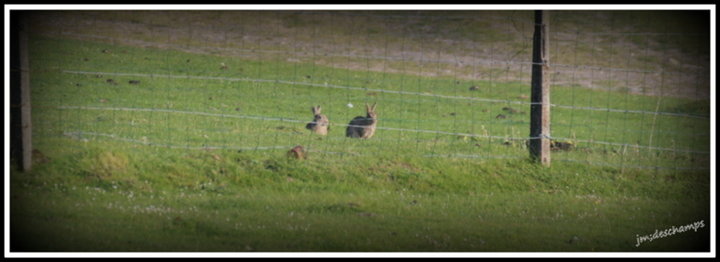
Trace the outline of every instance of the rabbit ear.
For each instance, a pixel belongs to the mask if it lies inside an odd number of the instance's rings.
[[[313,114],[318,114],[319,112],[319,108],[314,106],[311,108]]]
[[[321,107],[319,104],[316,108],[315,112],[316,114],[320,114],[321,112]]]
[[[376,102],[371,106],[366,103],[365,104],[367,112],[373,112],[375,111],[376,103]]]

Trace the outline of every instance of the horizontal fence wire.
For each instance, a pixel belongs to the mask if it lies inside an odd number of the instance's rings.
[[[553,159],[553,161],[584,164],[596,166],[609,167],[619,167],[633,169],[639,169],[672,170],[710,170],[710,167],[680,167],[654,166],[632,165],[626,165],[628,164],[621,165],[603,162],[597,161],[580,160],[566,159]]]
[[[95,110],[118,111],[160,112],[196,115],[231,118],[248,119],[271,121],[276,121],[296,123],[308,123],[309,121],[298,120],[294,119],[279,117],[271,117],[253,116],[229,114],[222,114],[201,112],[165,109],[139,108],[111,107],[74,106],[58,106],[57,109],[76,110]],[[541,137],[518,137],[498,136],[464,133],[449,132],[433,130],[413,129],[378,126],[375,129],[409,132],[428,133],[446,135],[465,136],[469,137],[486,138],[499,139],[518,140],[537,139]],[[352,127],[366,127],[361,125],[354,125],[333,123],[329,123],[329,126]]]
[[[295,145],[277,146],[264,146],[246,147],[224,146],[214,146],[208,145],[198,146],[182,145],[162,143],[152,142],[148,141],[122,137],[114,134],[92,132],[76,131],[70,131],[62,133],[65,136],[80,140],[81,140],[86,136],[93,136],[110,138],[114,140],[150,146],[164,147],[168,148],[179,149],[207,150],[210,149],[224,149],[245,151],[246,150],[250,151],[261,150],[284,149],[292,148]]]
[[[64,132],[63,135],[79,140],[83,140],[86,136],[103,137],[118,141],[150,146],[175,149],[200,150],[227,150],[248,151],[271,150],[281,149],[286,150],[293,147],[295,145],[271,146],[237,147],[233,146],[214,146],[210,145],[196,146],[182,145],[162,143],[158,143],[135,139],[121,137],[114,134],[76,131],[74,132]],[[487,155],[465,154],[426,154],[422,157],[433,158],[450,158],[473,159],[503,159],[520,160],[527,159],[526,157],[507,155]],[[709,167],[678,167],[656,166],[628,165],[620,165],[624,168],[633,169],[662,169],[685,170],[709,170]],[[616,167],[619,165],[604,162],[583,160],[563,159],[555,159],[555,161],[572,163],[587,164],[597,166],[612,167]],[[336,152],[316,149],[309,147],[305,149],[308,152],[331,154],[340,154],[356,156],[367,155],[354,152]]]
[[[61,72],[72,74],[97,75],[97,74],[119,76],[129,76],[155,78],[192,79],[207,80],[236,81],[273,83],[319,87],[377,92],[394,94],[411,95],[452,99],[466,100],[493,103],[501,103],[531,105],[541,105],[541,102],[527,102],[514,100],[492,99],[461,96],[439,95],[438,94],[403,91],[380,89],[357,87],[346,86],[330,84],[319,84],[303,82],[298,82],[282,80],[243,78],[180,75],[156,74],[128,73],[101,72],[64,70]],[[624,113],[645,114],[708,119],[711,117],[709,116],[669,112],[618,109],[594,107],[571,106],[565,105],[551,104],[551,106],[560,108],[607,112]]]
[[[234,147],[236,146],[214,146],[210,145],[196,146],[183,145],[151,142],[142,140],[121,137],[115,134],[111,134],[91,132],[76,131],[74,132],[64,132],[63,135],[79,140],[86,139],[85,136],[103,137],[118,141],[150,146],[175,149],[200,150],[227,150],[248,151],[271,150],[283,149],[284,150],[294,147],[294,145],[274,146]],[[523,160],[527,157],[507,155],[487,155],[465,154],[426,154],[422,157],[431,158],[443,158],[480,159],[490,159]],[[655,166],[629,165],[620,165],[621,167],[631,169],[645,169],[700,170],[709,170],[709,167],[677,167]],[[555,159],[554,161],[583,164],[608,167],[618,167],[618,164],[613,164],[604,162],[583,160],[563,159]],[[305,148],[306,152],[311,152],[327,154],[337,154],[357,156],[363,156],[364,154],[353,152],[336,152],[316,149],[309,147]]]
[[[533,27],[530,19],[531,11],[522,14],[512,13],[511,17],[495,15],[485,16],[482,21],[491,20],[512,32],[503,32],[514,36],[501,41],[458,38],[445,39],[440,36],[448,32],[434,31],[435,22],[443,20],[456,20],[481,21],[478,16],[448,12],[439,13],[423,12],[390,13],[346,12],[341,11],[333,12],[329,17],[318,17],[329,12],[321,11],[303,10],[301,11],[284,11],[285,14],[302,15],[315,15],[314,20],[327,18],[332,22],[341,22],[336,25],[347,28],[348,32],[339,31],[338,34],[349,33],[352,40],[334,36],[327,38],[316,37],[317,30],[327,30],[313,22],[300,26],[294,23],[303,23],[300,19],[287,24],[282,24],[281,16],[270,12],[263,19],[277,19],[278,23],[268,23],[265,30],[257,29],[252,23],[237,25],[224,24],[216,26],[189,21],[187,25],[178,30],[164,24],[164,20],[137,21],[133,21],[131,25],[145,28],[128,30],[127,34],[134,37],[123,37],[112,30],[100,30],[94,32],[72,28],[81,25],[104,27],[117,25],[124,26],[122,19],[115,20],[100,16],[68,23],[67,30],[44,31],[42,35],[52,37],[110,43],[114,45],[131,45],[148,48],[170,49],[189,53],[219,55],[259,61],[257,75],[242,73],[251,77],[227,77],[207,75],[184,68],[179,71],[185,75],[124,72],[115,72],[111,69],[93,71],[72,66],[78,70],[54,67],[54,72],[79,75],[102,75],[124,77],[134,77],[239,82],[256,83],[277,84],[264,90],[257,96],[276,95],[296,86],[325,88],[348,91],[347,99],[349,100],[353,91],[372,92],[386,94],[402,95],[402,97],[389,96],[393,102],[398,102],[402,115],[396,115],[392,118],[381,119],[375,129],[398,132],[387,136],[373,137],[379,143],[390,143],[395,141],[399,143],[412,142],[417,143],[416,147],[427,146],[422,150],[418,150],[418,154],[428,158],[471,159],[528,159],[528,155],[517,152],[526,152],[524,141],[546,138],[556,141],[565,141],[584,146],[577,155],[561,153],[552,159],[562,163],[621,168],[666,170],[709,170],[702,166],[691,166],[690,162],[662,163],[667,159],[692,159],[692,161],[702,161],[712,152],[687,148],[706,148],[700,144],[711,134],[682,132],[688,128],[704,127],[704,123],[696,120],[710,120],[712,115],[705,115],[702,108],[682,105],[676,107],[672,104],[660,106],[662,97],[672,97],[673,88],[685,86],[683,81],[697,75],[695,95],[697,96],[701,86],[705,84],[700,78],[705,76],[708,68],[691,64],[682,64],[681,66],[667,67],[665,62],[658,63],[635,61],[624,64],[613,62],[613,56],[624,56],[623,51],[619,53],[615,44],[610,44],[609,50],[595,51],[597,43],[601,41],[615,41],[615,37],[635,37],[633,44],[639,48],[644,39],[645,52],[641,54],[642,50],[636,51],[639,55],[658,55],[648,51],[648,40],[658,36],[679,37],[706,36],[702,34],[675,32],[614,32],[612,22],[609,30],[572,30],[561,31],[550,36],[551,41],[562,42],[568,50],[575,43],[575,51],[556,50],[558,54],[562,52],[578,52],[578,43],[585,44],[581,48],[590,53],[588,57],[582,57],[572,62],[568,60],[552,60],[548,63],[534,63],[529,61],[531,50],[527,44],[514,46],[504,54],[498,46],[516,44],[526,41],[532,41],[531,31]],[[457,79],[476,81],[489,79],[490,85],[489,89],[494,88],[496,83],[516,81],[527,82],[531,66],[539,65],[549,66],[555,71],[550,81],[567,85],[563,87],[573,88],[577,85],[605,91],[619,91],[617,97],[628,94],[658,96],[657,104],[640,104],[636,106],[625,103],[626,110],[620,103],[612,103],[608,94],[606,105],[603,97],[594,102],[589,97],[589,103],[578,102],[573,92],[572,100],[566,99],[560,103],[548,105],[564,114],[570,114],[569,123],[564,119],[553,124],[561,131],[554,134],[564,134],[557,136],[546,135],[535,137],[522,136],[515,128],[529,124],[529,117],[503,120],[482,123],[483,134],[477,134],[475,114],[473,110],[472,119],[463,119],[452,117],[437,119],[424,119],[420,112],[415,119],[410,112],[417,103],[417,111],[421,111],[421,103],[434,103],[438,113],[441,107],[457,106],[457,101],[468,101],[492,104],[499,104],[520,105],[538,106],[544,103],[507,99],[501,99],[513,97],[529,100],[529,93],[518,96],[498,96],[489,93],[486,97],[465,96],[447,91],[423,92],[424,79],[413,79],[408,81],[416,81],[417,91],[413,88],[414,83],[404,83],[402,74],[399,88],[386,85],[377,85],[381,88],[367,88],[351,80],[358,77],[345,72],[330,71],[329,80],[334,84],[303,81],[295,81],[286,79],[300,79],[296,73],[298,66],[311,66],[314,73],[317,65],[328,66],[329,70],[342,69],[355,70],[358,75],[367,72],[366,80],[370,78],[371,72],[383,72],[381,83],[385,84],[385,73],[416,73],[420,76],[452,76],[457,85],[461,82]],[[114,106],[84,106],[76,102],[60,102],[60,106],[34,105],[43,109],[59,110],[58,116],[69,115],[61,111],[104,111],[153,112],[162,114],[151,115],[149,123],[167,131],[167,138],[160,135],[151,142],[144,136],[140,139],[134,126],[128,126],[124,123],[103,124],[97,125],[81,122],[57,127],[62,135],[75,139],[85,139],[89,137],[147,146],[177,149],[202,150],[214,149],[219,150],[257,151],[268,150],[286,150],[294,146],[287,142],[301,136],[295,127],[287,129],[287,125],[282,125],[286,133],[256,132],[253,121],[270,122],[282,122],[303,125],[310,121],[295,118],[279,116],[287,113],[215,113],[187,110],[178,110],[166,108],[155,108],[135,107],[131,104],[122,103]],[[225,124],[233,122],[219,121],[213,118],[242,119],[250,120],[250,127],[215,126],[177,127],[170,120],[169,114],[178,114],[196,117],[204,122]],[[341,145],[343,137],[324,137],[325,140],[331,140],[336,144],[322,145],[315,143],[312,136],[306,136],[308,152],[343,155],[364,155],[361,153],[337,151],[350,150]],[[363,33],[363,19],[357,17],[364,17],[370,21],[381,20],[386,30],[400,30],[402,39],[391,39],[399,50],[388,52],[388,37],[380,34]],[[467,148],[483,149],[476,139],[460,145],[468,147],[463,149],[454,149],[458,140],[448,140],[439,136],[456,136],[464,141],[468,138],[487,139],[487,149],[508,145],[514,147],[504,153],[513,152],[513,156],[492,153],[476,154]],[[244,135],[242,127],[251,136],[237,146],[233,145],[223,138],[214,137],[201,141],[192,137],[190,129],[216,135],[229,131]],[[380,43],[374,49],[367,45],[363,45],[361,41],[382,41],[381,37],[385,37],[385,49],[383,50]],[[399,21],[409,21],[413,23],[411,29],[418,31],[409,32],[395,23]],[[282,72],[280,64],[285,62],[293,64],[296,72]],[[610,63],[596,62],[596,56],[609,54]],[[638,154],[640,150],[634,150],[628,154],[636,154],[636,160],[630,156],[626,159],[625,150],[630,148],[649,151]],[[572,115],[575,110],[597,112],[583,117]],[[329,95],[335,91],[328,91],[327,98],[341,100],[345,94]],[[328,126],[337,127],[364,127],[332,122]],[[621,82],[620,73],[627,73],[634,77],[626,76],[624,85],[610,82]],[[222,35],[204,35],[203,31],[219,31]],[[312,34],[311,40],[304,39],[309,35],[304,35],[301,43],[297,34]],[[275,72],[265,75],[261,74],[262,68],[271,71],[275,65]],[[513,86],[507,86],[506,95],[516,91]],[[441,149],[436,153],[435,145],[440,139]],[[624,135],[629,132],[637,133],[631,139]],[[257,142],[256,146],[246,146],[248,141]],[[403,96],[428,97],[421,99],[407,98]],[[459,128],[455,125],[460,122],[468,127]],[[458,50],[442,49],[457,45]],[[430,25],[421,26],[420,21],[428,21]],[[486,125],[491,128],[493,134],[487,134]],[[461,116],[468,116],[462,112],[451,109]],[[105,125],[116,131],[102,130]],[[641,134],[646,132],[650,135],[648,140]],[[410,62],[410,71],[406,70],[406,62]],[[337,20],[347,16],[352,18],[343,21]],[[506,135],[496,135],[501,133],[504,125]],[[505,143],[494,143],[490,140],[501,140]],[[168,53],[166,66],[171,66]],[[622,155],[616,151],[616,147],[621,147]],[[674,128],[672,125],[686,125],[681,128]],[[251,20],[246,22],[262,23],[262,21]],[[105,117],[116,117],[115,113],[109,114]],[[168,90],[168,98],[175,97]],[[306,95],[315,99],[320,95]],[[476,46],[486,44],[478,51]],[[471,48],[475,53],[467,55],[462,52],[470,53]],[[622,134],[622,138],[614,135],[612,133]],[[483,105],[483,112],[490,107]],[[181,136],[184,128],[186,137]],[[575,137],[576,131],[580,133],[579,137]],[[434,141],[431,136],[424,134],[434,134]],[[270,124],[263,128],[273,128]],[[627,125],[637,125],[631,129]],[[151,131],[146,136],[154,136]],[[332,146],[343,147],[336,150]],[[155,131],[153,126],[147,130]],[[206,81],[197,81],[204,85]],[[432,117],[440,117],[439,113]],[[391,136],[397,134],[397,139]],[[185,139],[185,145],[180,139]],[[613,163],[603,161],[618,161]],[[626,121],[629,114],[631,119]],[[450,131],[432,129],[446,129]],[[602,131],[606,136],[602,138]],[[602,161],[595,160],[602,157]],[[678,83],[667,84],[673,81]],[[365,98],[366,101],[374,98]],[[658,118],[664,116],[670,118]],[[634,123],[628,121],[640,121]]]
[[[648,146],[643,146],[634,144],[622,143],[616,143],[604,141],[580,139],[563,137],[544,136],[532,137],[517,137],[488,135],[431,130],[400,128],[381,126],[375,128],[382,130],[387,130],[409,132],[427,133],[481,138],[501,139],[512,140],[524,140],[539,139],[545,137],[552,139],[560,140],[573,141],[579,143],[586,143],[608,145],[651,150],[675,152],[698,154],[710,154],[710,151],[687,150],[683,149]],[[198,115],[214,117],[232,118],[287,122],[296,123],[308,123],[308,121],[279,117],[252,116],[231,114],[224,114],[201,112],[166,109],[144,108],[110,107],[76,106],[58,106],[57,109],[72,110],[94,110],[117,111],[159,112]],[[345,124],[330,123],[329,126],[354,127],[365,127]]]

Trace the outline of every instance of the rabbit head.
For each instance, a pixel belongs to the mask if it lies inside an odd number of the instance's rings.
[[[314,115],[313,123],[314,122],[325,127],[329,121],[327,117],[321,113],[321,107],[319,106],[315,106],[317,107],[312,107],[312,111]]]
[[[365,107],[366,105],[367,116],[368,118],[377,119],[377,113],[375,112],[376,104],[375,102],[372,106],[369,106],[366,102]]]
[[[312,111],[314,115],[313,121],[309,123],[306,125],[306,129],[312,130],[315,133],[323,135],[326,135],[328,131],[329,120],[326,116],[321,113],[321,108],[320,106],[312,107]]]

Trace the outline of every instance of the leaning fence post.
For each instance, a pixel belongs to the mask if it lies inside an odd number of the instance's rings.
[[[549,47],[548,24],[548,16],[547,11],[538,11],[535,11],[535,23],[533,41],[531,88],[531,101],[529,150],[531,157],[545,166],[549,166],[551,162],[550,151],[550,90],[548,75],[549,77]]]

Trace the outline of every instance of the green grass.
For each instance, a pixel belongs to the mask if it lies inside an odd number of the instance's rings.
[[[709,219],[709,165],[709,154],[647,149],[646,147],[709,151],[709,120],[698,118],[553,108],[553,136],[575,140],[576,150],[553,153],[553,167],[541,168],[528,160],[524,142],[509,139],[528,136],[529,105],[442,97],[446,96],[526,102],[529,91],[525,83],[507,83],[341,69],[312,63],[291,63],[278,56],[246,59],[46,37],[31,37],[34,146],[50,159],[36,164],[32,172],[19,172],[11,166],[11,251],[273,251],[410,251],[708,251],[709,231],[688,232],[636,246],[636,236]],[[646,96],[561,86],[553,87],[552,102],[559,105],[709,115],[708,101]],[[378,102],[379,130],[371,140],[345,139],[343,125],[355,116],[364,114],[362,104]],[[333,125],[327,138],[309,134],[303,125],[312,119],[309,107],[320,104]],[[309,150],[307,160],[287,159],[286,151],[298,144]],[[146,74],[142,76],[79,74],[62,70]],[[584,139],[636,145],[640,148],[588,143]],[[514,114],[505,113],[503,106],[519,110]],[[363,87],[369,90],[337,88],[331,86]],[[184,76],[218,77],[214,79],[181,78]],[[496,119],[497,114],[509,114],[506,119]],[[476,91],[467,90],[473,84],[481,87]],[[139,85],[128,84],[129,80],[141,80]],[[270,79],[261,83],[247,79]],[[291,84],[274,80],[313,84]]]

